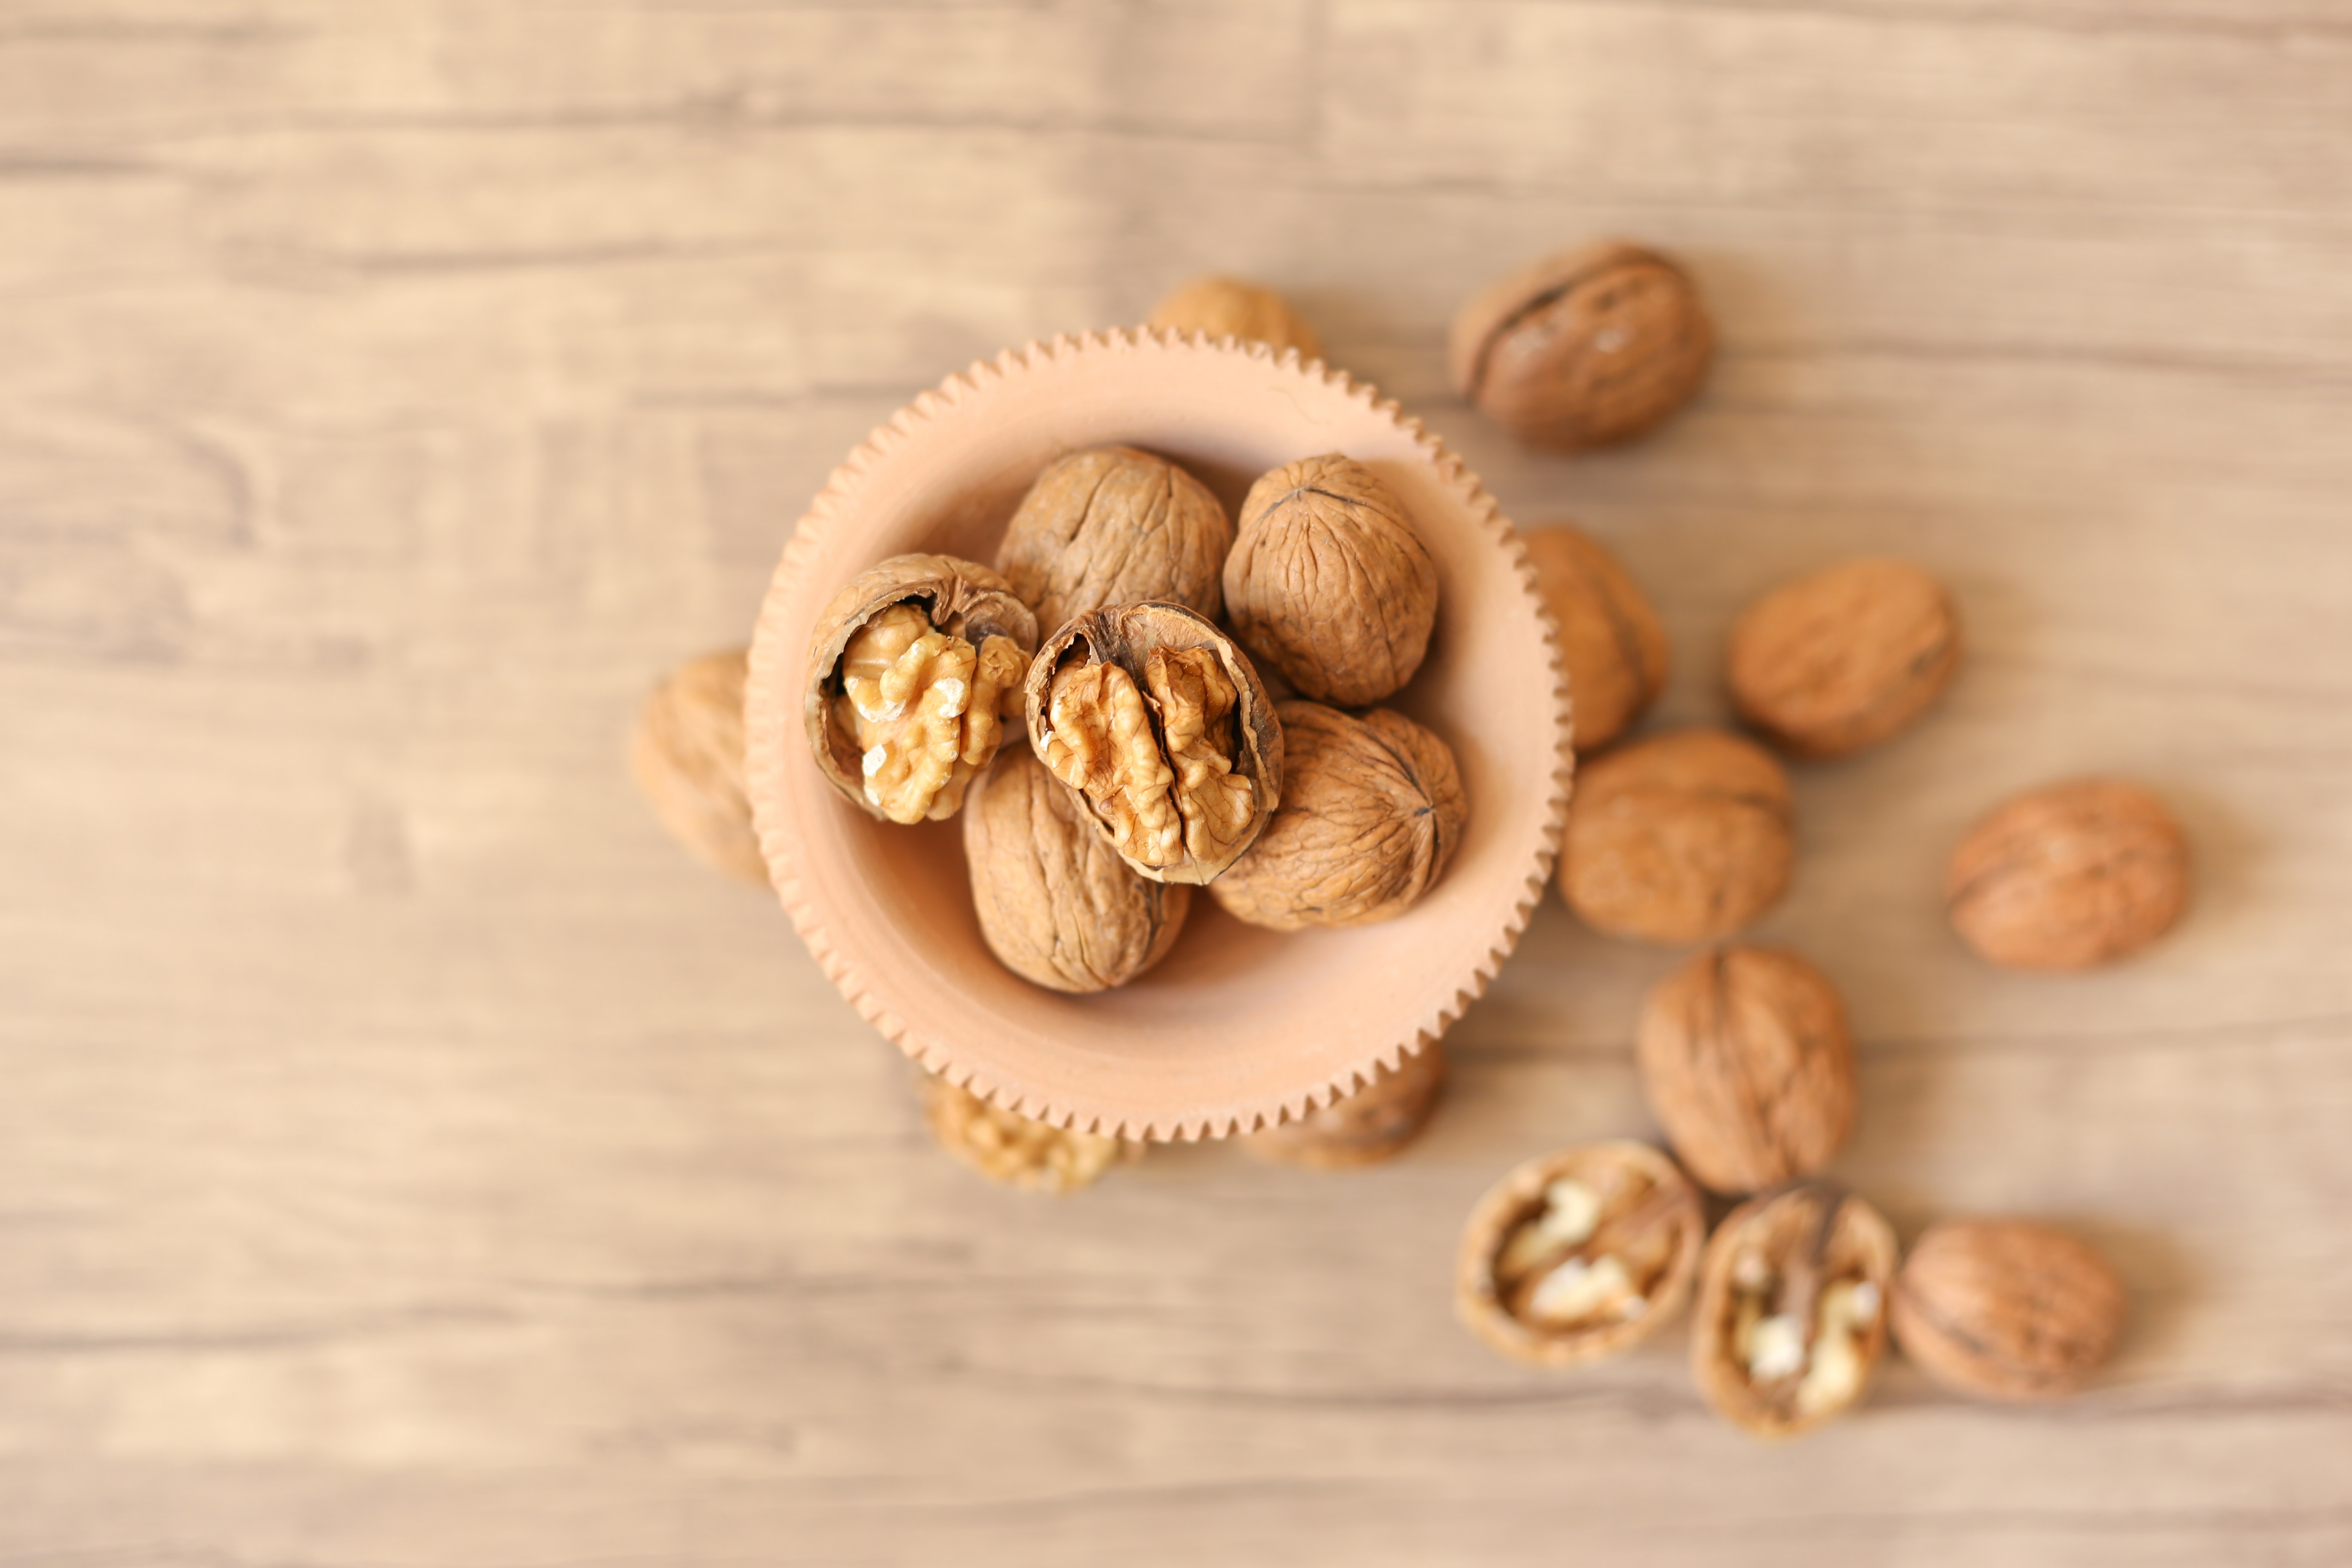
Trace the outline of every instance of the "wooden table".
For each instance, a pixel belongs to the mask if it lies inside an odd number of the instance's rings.
[[[1240,0],[1208,5],[752,0],[6,0],[0,42],[0,1562],[39,1564],[1061,1563],[2339,1563],[2352,1558],[2352,16],[2341,0]],[[1218,268],[1289,290],[1342,363],[1425,415],[1524,522],[1573,515],[1612,542],[1664,607],[1678,662],[1663,720],[1716,716],[1718,650],[1736,608],[1784,574],[1855,550],[1913,555],[1956,585],[1973,651],[1949,706],[1899,745],[1800,775],[1801,884],[1761,932],[1811,953],[1845,988],[1863,1040],[1864,1121],[1838,1169],[1904,1227],[1987,1208],[2056,1216],[2111,1250],[2135,1290],[2128,1351],[2095,1394],[2045,1411],[1961,1404],[1893,1365],[1859,1416],[1794,1446],[1761,1448],[1713,1420],[1670,1345],[1573,1376],[1501,1363],[1451,1321],[1446,1269],[1460,1217],[1501,1169],[1560,1142],[1650,1129],[1628,1061],[1636,1004],[1675,955],[1599,942],[1549,904],[1493,993],[1460,1024],[1452,1104],[1410,1159],[1349,1178],[1269,1171],[1223,1147],[1170,1149],[1066,1203],[993,1189],[929,1147],[899,1062],[833,994],[770,901],[684,860],[639,808],[621,761],[638,696],[675,659],[742,637],[786,531],[837,458],[919,386],[1027,338],[1136,319],[1164,287]],[[1576,462],[1521,455],[1445,389],[1442,329],[1470,288],[1547,247],[1618,232],[1686,257],[1718,310],[1725,350],[1705,401],[1647,445]],[[2185,928],[2138,961],[2074,979],[1989,972],[1942,925],[1938,868],[1962,826],[2011,788],[2092,768],[2146,778],[2191,827],[2200,898]]]

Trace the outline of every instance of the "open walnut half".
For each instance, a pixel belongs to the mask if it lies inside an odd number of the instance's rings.
[[[1151,880],[1202,885],[1218,875],[1250,845],[1280,802],[1283,740],[1271,701],[1250,662],[1209,620],[1181,605],[1149,601],[1080,614],[1048,639],[1029,667],[1023,692],[1031,748],[1053,774],[1082,798],[1087,817],[1130,867]]]
[[[986,566],[944,555],[908,554],[886,560],[845,586],[824,609],[811,643],[803,714],[815,761],[835,788],[871,815],[901,824],[944,819],[957,812],[969,782],[993,759],[1007,721],[1018,712],[1020,679],[1038,637],[1034,616],[1003,578]]]
[[[1464,1321],[1490,1347],[1517,1360],[1551,1366],[1576,1366],[1622,1352],[1654,1332],[1687,1300],[1705,1238],[1705,1212],[1697,1191],[1668,1156],[1644,1143],[1608,1142],[1576,1146],[1529,1161],[1515,1169],[1483,1197],[1466,1225],[1457,1267],[1455,1306]]]

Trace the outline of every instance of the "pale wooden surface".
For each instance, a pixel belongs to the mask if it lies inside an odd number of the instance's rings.
[[[0,5],[0,1551],[7,1563],[2338,1563],[2352,1551],[2352,8],[2336,0],[1230,0],[1222,5],[645,0],[5,0]],[[1459,1026],[1456,1100],[1411,1160],[1350,1179],[1266,1172],[1226,1149],[1179,1149],[1059,1205],[992,1190],[927,1147],[898,1064],[829,990],[769,902],[699,871],[656,835],[620,764],[632,705],[665,664],[742,634],[786,528],[837,458],[919,385],[1031,335],[1137,318],[1163,286],[1213,266],[1290,289],[1341,362],[1425,413],[1522,521],[1582,516],[1661,597],[1677,643],[1671,716],[1716,712],[1711,669],[1734,608],[1783,574],[1854,548],[1911,552],[1958,585],[1975,650],[1948,710],[1896,748],[1801,777],[1801,885],[1769,925],[1845,985],[1864,1043],[1864,1125],[1840,1169],[1904,1226],[1980,1206],[2063,1216],[2112,1249],[2137,1298],[2129,1352],[2095,1394],[2040,1413],[1960,1405],[1895,1367],[1861,1416],[1793,1447],[1759,1449],[1710,1420],[1668,1349],[1570,1377],[1501,1364],[1449,1321],[1446,1269],[1457,1222],[1496,1172],[1549,1145],[1647,1127],[1627,1065],[1632,1011],[1671,955],[1599,943],[1548,906],[1492,995]],[[1726,353],[1704,406],[1640,449],[1572,464],[1518,456],[1443,389],[1442,323],[1470,287],[1547,245],[1618,231],[1687,255],[1720,310]],[[2202,860],[2191,921],[2144,961],[2075,980],[1989,973],[1940,925],[1937,868],[1963,823],[2010,787],[2086,767],[2143,775],[2180,806]]]

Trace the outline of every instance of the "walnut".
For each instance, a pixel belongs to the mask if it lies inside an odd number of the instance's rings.
[[[1692,729],[1648,739],[1604,754],[1583,769],[1570,805],[1559,876],[1563,897],[1590,925],[1609,934],[1665,943],[1721,940],[1753,921],[1784,893],[1794,860],[1791,795],[1786,773],[1768,752],[1723,731]]]
[[[1028,1191],[1066,1194],[1089,1185],[1113,1165],[1141,1157],[1142,1146],[1130,1141],[1059,1128],[995,1107],[966,1089],[929,1073],[923,1075],[921,1091],[926,1121],[940,1145],[994,1181]]]
[[[1772,1437],[1794,1436],[1827,1421],[1859,1401],[1883,1352],[1886,1334],[1885,1305],[1898,1256],[1895,1235],[1885,1219],[1870,1205],[1824,1184],[1810,1183],[1753,1199],[1732,1211],[1719,1226],[1702,1260],[1692,1357],[1700,1391],[1720,1414],[1753,1435]]]
[[[1339,455],[1328,455],[1297,461],[1259,478],[1244,499],[1236,539],[1223,566],[1223,592],[1234,633],[1254,656],[1277,668],[1299,695],[1342,706],[1363,706],[1391,696],[1410,679],[1423,659],[1434,621],[1438,587],[1435,564],[1393,494],[1369,468]]]
[[[1449,340],[1449,367],[1455,389],[1526,445],[1569,452],[1623,440],[1649,430],[1693,396],[1705,378],[1714,346],[1713,328],[1692,280],[1665,258],[1633,244],[1603,241],[1534,262],[1478,293],[1457,313]]]
[[[1317,334],[1281,296],[1259,285],[1227,277],[1209,276],[1192,280],[1168,294],[1151,310],[1149,326],[1204,334],[1213,341],[1232,337],[1243,342],[1264,342],[1279,352],[1295,349],[1303,362],[1320,358],[1321,349]]]
[[[1669,1158],[1643,1143],[1606,1142],[1573,1147],[1522,1163],[1483,1196],[1467,1221],[1458,1258],[1454,1303],[1462,1319],[1488,1346],[1513,1359],[1550,1366],[1575,1366],[1619,1353],[1655,1332],[1683,1307],[1697,1270],[1706,1225],[1699,1194]]]
[[[1011,970],[1035,984],[1061,992],[1092,993],[1124,984],[1164,957],[1181,930],[1192,896],[1190,887],[1151,881],[1135,874],[1099,837],[1076,800],[1023,745],[1002,752],[991,769],[973,782],[961,815],[964,847],[982,932],[992,952]]]
[[[1660,983],[1649,995],[1639,1026],[1636,1057],[1647,1099],[1685,1168],[1706,1187],[1725,1194],[1748,1194],[1816,1171],[1843,1147],[1856,1110],[1857,1087],[1850,1034],[1841,1000],[1826,978],[1793,952],[1734,946],[1703,953]]]
[[[1938,1223],[1919,1238],[1895,1280],[1891,1300],[1891,1325],[1898,1346],[1934,1380],[1960,1393],[2018,1400],[2059,1396],[2074,1392],[2111,1356],[2126,1313],[2126,1294],[2115,1272],[2092,1247],[2061,1231],[2025,1220],[1973,1219]]]
[[[770,885],[767,867],[753,828],[745,786],[744,697],[747,653],[740,648],[703,655],[673,670],[645,700],[632,741],[631,757],[634,777],[661,824],[684,847],[712,868],[762,887]]]
[[[844,795],[875,816],[903,824],[946,818],[957,810],[969,782],[994,755],[1006,720],[1017,712],[1020,679],[1037,640],[1034,616],[1003,578],[986,566],[941,555],[910,554],[888,559],[848,584],[824,606],[812,640],[803,709],[807,731],[819,768]]]
[[[1664,628],[1653,606],[1614,558],[1599,543],[1570,525],[1556,524],[1529,531],[1525,539],[1541,595],[1557,627],[1561,658],[1570,679],[1574,747],[1580,753],[1598,749],[1618,737],[1661,693],[1668,674],[1668,650]]]
[[[1151,600],[1181,604],[1213,619],[1222,613],[1221,572],[1234,537],[1234,525],[1218,500],[1191,474],[1162,458],[1125,447],[1105,447],[1068,454],[1047,467],[1024,496],[996,553],[997,567],[1037,616],[1040,630],[1050,633],[1081,612],[1109,605]]]
[[[1242,1142],[1247,1152],[1271,1162],[1320,1170],[1363,1166],[1385,1161],[1405,1149],[1427,1125],[1442,1095],[1447,1063],[1442,1041],[1433,1039],[1393,1068],[1381,1068],[1371,1083],[1324,1108],[1312,1110],[1300,1118],[1245,1137]]]
[[[2138,949],[2169,930],[2188,903],[2189,853],[2184,833],[2162,804],[2142,788],[2125,783],[2090,778],[2048,786],[2014,797],[1978,823],[1955,849],[1946,874],[1947,901],[1955,929],[1984,959],[2016,968],[2058,970],[2089,968]]]
[[[1026,721],[1032,747],[1054,775],[1079,794],[1087,819],[1130,867],[1152,880],[1199,884],[1218,876],[1255,840],[1280,801],[1284,763],[1283,737],[1271,703],[1250,662],[1212,623],[1179,605],[1146,603],[1083,612],[1039,649],[1024,682]]]
[[[1393,919],[1412,907],[1441,876],[1466,826],[1467,808],[1456,764],[1446,743],[1427,730],[1385,709],[1353,716],[1316,702],[1295,700],[1275,705],[1285,740],[1283,804],[1250,847],[1209,888],[1223,910],[1248,923],[1289,931],[1310,926],[1356,926]]]
[[[1960,662],[1961,637],[1955,605],[1938,581],[1915,565],[1889,558],[1864,558],[1839,563],[1783,584],[1752,604],[1739,617],[1731,634],[1727,664],[1727,686],[1739,714],[1793,754],[1819,758],[1837,757],[1885,740],[1910,725],[1942,696]]]

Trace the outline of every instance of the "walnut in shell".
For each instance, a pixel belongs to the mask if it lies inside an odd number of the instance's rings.
[[[1106,605],[1150,600],[1181,604],[1213,619],[1222,613],[1221,573],[1235,531],[1223,506],[1200,480],[1163,458],[1126,447],[1104,447],[1070,453],[1049,465],[1034,483],[1016,510],[997,552],[996,566],[1035,613],[1041,632],[1051,633],[1078,613]]]
[[[1489,1346],[1512,1359],[1549,1366],[1576,1366],[1619,1353],[1655,1332],[1682,1308],[1697,1270],[1706,1226],[1700,1195],[1668,1157],[1641,1142],[1604,1142],[1570,1148],[1522,1163],[1486,1194],[1468,1217],[1457,1262],[1455,1301],[1460,1318]]]
[[[1664,628],[1654,607],[1615,559],[1601,544],[1568,524],[1531,529],[1525,537],[1540,593],[1555,624],[1571,694],[1573,745],[1580,753],[1601,748],[1622,733],[1661,693],[1668,675],[1668,648]]]
[[[1727,661],[1727,687],[1740,716],[1795,755],[1820,758],[1841,756],[1889,738],[1909,726],[1944,694],[1960,661],[1961,636],[1956,607],[1940,583],[1919,567],[1895,559],[1864,558],[1839,563],[1783,584],[1749,605],[1733,627]]]
[[[1018,711],[1022,674],[1038,639],[1034,616],[1001,576],[986,566],[942,555],[909,554],[887,559],[842,588],[821,613],[810,645],[803,719],[819,769],[844,796],[876,816],[904,825],[954,814],[971,779],[993,758],[1007,720]]]
[[[1389,1160],[1408,1146],[1428,1124],[1441,1098],[1447,1064],[1442,1041],[1433,1040],[1392,1069],[1382,1068],[1371,1083],[1300,1118],[1245,1137],[1242,1142],[1248,1152],[1274,1163],[1320,1170],[1360,1167]]]
[[[2141,948],[2167,931],[2181,915],[2189,898],[2189,850],[2181,827],[2159,801],[2138,785],[2090,778],[2048,786],[2016,796],[1979,822],[1955,849],[1947,870],[1947,900],[1952,924],[1969,945],[1991,963],[2018,968],[2069,971],[2094,966]]]
[[[1751,1434],[1770,1438],[1798,1435],[1837,1415],[1861,1399],[1886,1342],[1885,1303],[1898,1257],[1893,1228],[1872,1206],[1826,1184],[1812,1182],[1755,1198],[1733,1210],[1718,1226],[1702,1261],[1692,1357],[1700,1391],[1720,1414]]]
[[[764,888],[770,884],[767,868],[754,831],[745,788],[744,695],[746,679],[746,650],[739,648],[700,656],[672,671],[644,702],[631,742],[632,770],[638,786],[667,831],[695,856],[715,868]]]
[[[1138,877],[1100,837],[1076,800],[1023,745],[1003,752],[971,785],[961,816],[964,847],[981,931],[992,952],[1011,970],[1037,984],[1066,993],[1092,993],[1121,985],[1145,972],[1165,955],[1181,929],[1192,889]]]
[[[1356,708],[1381,700],[1403,687],[1423,662],[1433,626],[1439,587],[1434,562],[1394,494],[1367,467],[1335,454],[1303,459],[1260,477],[1244,499],[1234,544],[1224,563],[1223,584],[1229,621],[1241,643],[1255,657],[1276,667],[1300,696]]]
[[[1077,793],[1082,812],[1129,866],[1152,880],[1200,884],[1214,879],[1250,846],[1281,801],[1284,742],[1274,708],[1254,668],[1231,640],[1201,616],[1179,605],[1146,603],[1084,612],[1049,638],[1027,669],[1024,698],[1031,747],[1056,778]]]
[[[1449,367],[1454,385],[1468,401],[1528,446],[1571,452],[1626,439],[1651,429],[1695,395],[1705,377],[1715,344],[1711,322],[1692,280],[1665,258],[1633,244],[1603,242],[1560,253],[1523,268],[1477,294],[1457,313],[1449,340]]]
[[[1843,1147],[1852,1129],[1857,1100],[1855,1068],[1847,1021],[1836,991],[1821,973],[1790,952],[1731,946],[1703,953],[1658,984],[1650,994],[1638,1028],[1636,1058],[1646,1097],[1684,1166],[1705,1186],[1726,1194],[1755,1192],[1819,1170]]]
[[[1789,884],[1794,863],[1792,801],[1786,773],[1771,755],[1749,742],[1717,730],[1691,729],[1641,741],[1602,755],[1582,770],[1570,805],[1559,875],[1563,897],[1590,925],[1608,934],[1668,944],[1719,940],[1743,928],[1780,899]]]
[[[1436,735],[1398,714],[1380,709],[1355,717],[1319,703],[1293,699],[1275,706],[1284,738],[1283,801],[1263,832],[1208,889],[1224,910],[1244,922],[1287,931],[1312,926],[1356,926],[1393,919],[1412,906],[1442,875],[1467,825],[1466,801],[1452,752]]]
[[[1064,1194],[1087,1186],[1115,1164],[1141,1157],[1142,1146],[1127,1140],[1058,1128],[997,1107],[934,1074],[922,1076],[921,1092],[926,1122],[940,1146],[992,1180],[1027,1191]]]
[[[2026,1220],[1969,1219],[1937,1223],[1916,1241],[1894,1284],[1890,1322],[1899,1348],[1935,1381],[1959,1393],[2011,1400],[2047,1399],[2073,1393],[2111,1356],[2127,1306],[2122,1284],[2108,1263],[2090,1246],[2062,1231]]]
[[[1281,295],[1259,285],[1229,277],[1209,276],[1192,280],[1171,291],[1152,309],[1148,324],[1156,328],[1202,332],[1213,341],[1230,336],[1243,342],[1264,342],[1279,352],[1295,349],[1302,361],[1318,359],[1322,352],[1318,336]]]

